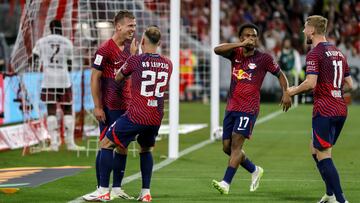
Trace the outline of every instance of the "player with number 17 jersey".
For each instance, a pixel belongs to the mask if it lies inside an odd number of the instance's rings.
[[[125,115],[134,123],[144,125],[160,125],[164,114],[164,96],[165,92],[168,88],[168,85],[172,71],[172,64],[170,60],[158,54],[145,53],[139,55],[131,56],[124,65],[121,70],[121,73],[125,76],[131,75],[131,101],[129,102],[129,106]]]
[[[309,52],[306,58],[306,74],[313,74],[318,75],[317,84],[314,90],[314,101],[313,116],[320,115],[325,117],[338,116],[347,116],[347,107],[343,97],[343,93],[342,89],[344,82],[344,78],[350,76],[350,71],[346,59],[342,53],[332,44],[328,42],[321,42]]]

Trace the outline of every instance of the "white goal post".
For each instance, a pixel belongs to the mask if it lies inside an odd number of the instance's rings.
[[[22,116],[28,120],[37,120],[47,113],[45,106],[40,100],[40,82],[42,78],[38,68],[31,65],[32,53],[31,51],[38,39],[49,34],[49,22],[55,19],[61,20],[63,27],[63,35],[72,41],[74,46],[74,59],[71,75],[73,83],[74,110],[84,112],[93,109],[89,81],[92,60],[97,47],[105,40],[111,37],[113,29],[111,23],[115,14],[119,11],[125,9],[132,11],[137,19],[136,35],[138,39],[146,26],[154,24],[159,26],[162,32],[161,54],[169,56],[174,64],[173,74],[170,81],[169,104],[165,114],[164,123],[169,123],[170,129],[168,144],[168,158],[179,158],[179,106],[180,102],[179,93],[179,84],[182,80],[181,74],[182,64],[181,52],[186,49],[191,49],[193,54],[197,61],[194,65],[201,68],[193,70],[193,86],[187,90],[197,99],[206,102],[210,96],[210,139],[213,140],[213,131],[219,127],[219,58],[213,52],[213,47],[219,43],[220,25],[219,19],[220,7],[220,0],[211,0],[211,18],[209,24],[212,28],[208,31],[210,41],[201,41],[197,33],[193,31],[194,27],[183,24],[181,13],[181,0],[154,1],[140,0],[126,1],[104,0],[54,0],[50,1],[34,0],[27,2],[22,15],[17,39],[11,57],[11,67],[21,80],[25,80],[23,94],[27,93],[29,102],[34,108]],[[37,84],[28,85],[32,81]]]

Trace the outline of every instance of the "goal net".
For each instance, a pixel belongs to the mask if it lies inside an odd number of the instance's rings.
[[[21,22],[16,42],[11,57],[11,68],[16,75],[10,91],[19,92],[18,105],[31,106],[31,108],[20,109],[22,115],[21,119],[26,123],[36,120],[44,122],[46,115],[46,107],[40,99],[42,73],[33,61],[32,50],[36,42],[42,37],[50,34],[49,22],[55,19],[62,21],[63,36],[71,40],[74,48],[71,78],[73,93],[73,108],[76,113],[76,131],[78,136],[82,136],[84,132],[84,126],[90,123],[97,124],[91,117],[91,111],[93,107],[90,86],[90,74],[94,54],[100,44],[111,37],[113,33],[112,19],[117,12],[124,9],[132,11],[136,17],[137,26],[136,31],[136,36],[139,41],[145,27],[152,25],[158,25],[162,32],[161,55],[170,56],[170,0],[124,0],[120,1],[114,0],[33,0],[27,2],[22,13]],[[210,1],[206,0],[204,5],[200,4],[196,7],[201,14],[200,19],[195,12],[189,13],[192,4],[187,1],[181,2],[182,12],[181,10],[180,31],[180,101],[194,101],[200,104],[209,102],[210,94],[210,57],[211,53],[209,32],[210,26]],[[166,113],[162,123],[168,124],[168,114]],[[204,114],[206,122],[210,116]],[[168,105],[164,111],[168,113]],[[47,136],[38,138],[43,139]]]

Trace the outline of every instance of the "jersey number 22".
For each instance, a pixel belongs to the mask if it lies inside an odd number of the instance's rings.
[[[161,92],[160,89],[167,84],[168,78],[168,73],[166,72],[158,72],[157,75],[155,71],[147,70],[142,72],[142,78],[147,79],[149,75],[150,77],[150,79],[148,80],[142,81],[141,86],[141,90],[140,94],[143,96],[147,97],[154,96],[158,97],[162,97],[164,96],[164,92]],[[147,91],[147,87],[152,85],[156,85],[154,91]],[[162,82],[156,82],[156,79],[160,80],[164,79],[163,80]]]

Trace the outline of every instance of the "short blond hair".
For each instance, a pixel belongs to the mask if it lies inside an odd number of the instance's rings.
[[[147,27],[144,33],[147,38],[148,38],[151,43],[151,44],[155,45],[158,44],[161,38],[161,32],[158,26],[154,25],[150,25],[152,26]]]
[[[327,27],[328,19],[322,16],[318,15],[314,15],[307,17],[306,21],[308,24],[309,25],[314,27],[315,29],[315,34],[324,35],[325,35]]]

